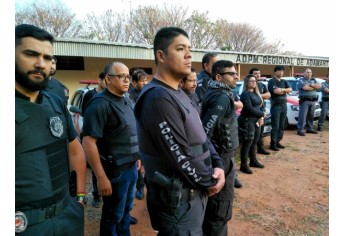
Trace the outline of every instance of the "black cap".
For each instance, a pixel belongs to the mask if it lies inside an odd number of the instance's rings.
[[[285,68],[285,67],[281,65],[278,65],[274,67],[274,72],[278,71],[279,70],[283,70],[284,72]]]

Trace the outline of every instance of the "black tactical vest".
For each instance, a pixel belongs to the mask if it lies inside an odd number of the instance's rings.
[[[16,144],[15,149],[15,197],[16,210],[24,210],[43,207],[54,204],[68,193],[69,181],[69,173],[68,150],[67,124],[65,116],[62,109],[59,104],[53,97],[47,96],[42,92],[42,104],[32,103],[24,99],[16,98],[15,129]]]
[[[215,132],[213,133],[213,137],[210,138],[215,147],[218,152],[231,151],[237,149],[239,145],[238,130],[238,125],[237,121],[236,110],[233,99],[229,93],[229,92],[224,91],[217,89],[211,89],[205,94],[203,104],[207,104],[209,100],[215,99],[219,99],[220,96],[223,98],[226,97],[229,101],[231,109],[229,110],[219,122],[218,126],[215,128]],[[222,94],[219,96],[214,95],[218,93]]]
[[[139,150],[137,133],[136,126],[136,121],[134,116],[132,103],[129,98],[123,96],[123,102],[117,102],[106,94],[106,92],[101,92],[93,96],[92,100],[97,99],[105,99],[109,101],[109,105],[112,109],[119,122],[116,129],[110,134],[109,132],[105,133],[103,137],[98,140],[97,145],[98,145],[100,154],[106,156],[113,156],[115,162],[118,167],[125,164],[130,163],[139,159]]]
[[[186,131],[187,139],[190,144],[192,154],[201,162],[205,162],[206,168],[212,168],[211,158],[209,148],[208,149],[207,137],[203,129],[202,125],[196,123],[202,121],[195,119],[200,117],[190,101],[190,100],[184,92],[181,92],[183,97],[177,97],[179,96],[169,89],[156,83],[148,83],[143,89],[137,101],[135,111],[136,117],[140,116],[140,110],[145,109],[142,105],[142,97],[144,97],[149,90],[156,88],[162,88],[171,96],[171,100],[180,106],[180,110],[183,114],[185,127]],[[147,181],[150,181],[154,178],[153,174],[157,169],[163,174],[170,177],[174,176],[176,177],[180,177],[186,186],[190,188],[197,188],[194,183],[190,182],[181,176],[176,176],[176,171],[166,164],[168,163],[158,152],[155,156],[157,149],[150,142],[150,137],[146,137],[146,133],[140,128],[140,121],[139,123],[138,131],[142,132],[141,141],[141,156],[144,162],[149,161],[150,165],[145,165]]]

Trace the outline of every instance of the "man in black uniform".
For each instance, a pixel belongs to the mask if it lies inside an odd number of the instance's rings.
[[[181,79],[191,73],[192,57],[190,50],[191,46],[186,31],[176,27],[167,27],[159,29],[154,40],[154,52],[157,71],[152,81],[143,88],[135,107],[140,151],[145,168],[145,177],[147,189],[147,205],[150,216],[151,224],[154,229],[159,231],[157,235],[202,235],[202,223],[206,207],[207,195],[211,196],[219,192],[224,184],[224,162],[215,151],[213,146],[209,141],[204,131],[198,114],[187,95],[178,87]]]
[[[274,76],[268,83],[268,89],[271,95],[271,127],[272,125],[271,136],[270,149],[274,151],[279,151],[280,147],[282,149],[286,147],[280,143],[283,137],[284,132],[284,128],[287,112],[287,94],[293,92],[289,84],[286,80],[282,79],[284,72],[285,67],[280,65],[274,66]]]
[[[212,66],[215,62],[219,60],[218,54],[214,52],[206,52],[202,59],[202,65],[203,69],[202,70],[197,76],[197,84],[196,91],[195,91],[198,96],[200,101],[202,101],[204,94],[206,91],[208,87],[208,83],[211,79],[212,81]]]
[[[82,116],[84,116],[84,112],[88,103],[94,95],[98,93],[99,92],[103,91],[106,86],[105,81],[104,74],[105,73],[101,72],[98,79],[99,83],[97,87],[93,89],[86,92],[83,98],[82,105]],[[92,172],[92,184],[93,188],[92,195],[93,195],[92,206],[96,208],[100,208],[102,205],[102,199],[100,194],[99,193],[97,185],[97,179],[93,171]],[[80,134],[82,140],[83,134],[83,133]]]
[[[100,236],[113,235],[130,235],[130,212],[133,203],[136,183],[137,179],[137,167],[140,168],[139,153],[136,125],[132,103],[124,94],[128,91],[130,79],[128,68],[122,62],[112,62],[105,67],[104,72],[106,84],[106,88],[101,92],[94,95],[87,106],[84,114],[83,135],[83,145],[87,159],[97,178],[98,189],[103,199],[102,215],[100,225]]]
[[[270,98],[271,97],[270,93],[267,88],[265,84],[260,81],[261,73],[259,69],[255,67],[249,71],[249,74],[253,74],[255,76],[257,83],[258,88],[261,96],[264,102],[263,103],[261,107],[262,112],[266,112],[266,104],[265,100]],[[264,129],[264,125],[262,125],[261,128],[259,139],[257,143],[257,153],[268,155],[271,153],[264,148],[263,135]],[[265,124],[265,119],[264,122]]]
[[[86,108],[86,106],[93,96],[98,93],[104,90],[106,86],[104,73],[102,72],[100,72],[98,80],[99,82],[97,87],[86,92],[83,98],[82,107],[82,116],[84,116],[84,112]]]
[[[50,72],[50,76],[47,82],[47,86],[43,89],[49,92],[53,93],[62,98],[66,105],[67,105],[69,97],[69,89],[63,84],[52,76],[55,75],[56,71],[56,66],[57,60],[55,56],[54,55],[52,62],[52,66]]]
[[[44,86],[46,85],[53,58],[53,36],[44,30],[32,25],[22,24],[15,27],[15,102],[16,106],[15,117],[15,208],[15,231],[21,235],[84,235],[84,213],[83,206],[85,202],[85,179],[86,163],[84,153],[72,123],[71,117],[63,101],[53,94],[43,91]],[[69,189],[70,171],[76,172],[76,189],[77,201],[71,197]]]
[[[231,219],[234,193],[234,185],[235,177],[234,158],[236,155],[236,151],[239,145],[236,109],[234,102],[234,95],[230,89],[236,88],[236,83],[238,78],[236,70],[233,62],[225,60],[219,60],[213,64],[212,71],[213,79],[209,82],[207,91],[204,95],[202,104],[201,119],[208,138],[210,139],[219,155],[221,156],[225,164],[224,170],[225,174],[225,184],[221,191],[208,199],[203,228],[204,235],[211,236],[227,236],[228,229],[227,222]]]
[[[129,91],[129,97],[132,101],[134,105],[135,104],[143,87],[147,84],[147,73],[142,69],[136,69],[132,74],[131,79],[131,83],[133,86]],[[141,169],[138,169],[138,178],[136,186],[137,190],[135,195],[137,199],[142,200],[144,197],[144,186],[145,186],[143,173],[142,173]]]
[[[197,83],[197,76],[196,72],[194,68],[191,69],[191,74],[183,78],[182,79],[179,85],[179,86],[186,94],[190,99],[194,107],[195,107],[199,114],[200,114],[201,110],[201,103],[199,99],[199,98],[195,92],[196,87]]]

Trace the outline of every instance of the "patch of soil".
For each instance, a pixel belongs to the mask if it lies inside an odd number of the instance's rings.
[[[328,121],[325,130],[316,134],[307,134],[303,137],[297,135],[295,129],[286,130],[282,142],[286,147],[277,152],[271,151],[271,155],[258,155],[259,161],[265,165],[264,169],[251,168],[254,173],[250,175],[239,172],[239,158],[237,158],[237,169],[238,176],[244,187],[240,189],[235,189],[235,195],[232,220],[228,222],[229,232],[232,236],[253,235],[258,236],[262,235],[266,236],[275,235],[287,236],[294,235],[329,235],[329,142]],[[139,222],[137,225],[131,225],[131,236],[153,236],[158,234],[151,227],[144,197],[144,201],[135,199],[131,215],[137,218]],[[101,208],[95,208],[91,206],[92,195],[91,172],[88,168],[87,189],[90,204],[85,208],[85,235],[90,236],[99,235],[99,227]],[[270,137],[265,137],[265,147],[269,147]]]

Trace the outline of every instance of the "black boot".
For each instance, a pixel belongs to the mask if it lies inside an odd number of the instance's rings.
[[[260,168],[264,168],[264,165],[260,163],[259,162],[256,157],[251,157],[250,160],[250,167]]]
[[[252,174],[253,172],[252,171],[247,164],[242,165],[241,163],[240,170],[241,171],[248,174]]]
[[[251,174],[253,173],[251,169],[249,167],[247,163],[247,157],[243,155],[242,154],[242,150],[241,152],[241,162],[240,171],[245,172],[243,173]]]
[[[243,186],[241,182],[239,180],[237,174],[235,177],[234,187],[237,188],[242,188]]]
[[[270,152],[266,150],[263,146],[258,146],[257,151],[257,153],[267,155],[271,154],[270,153]]]

